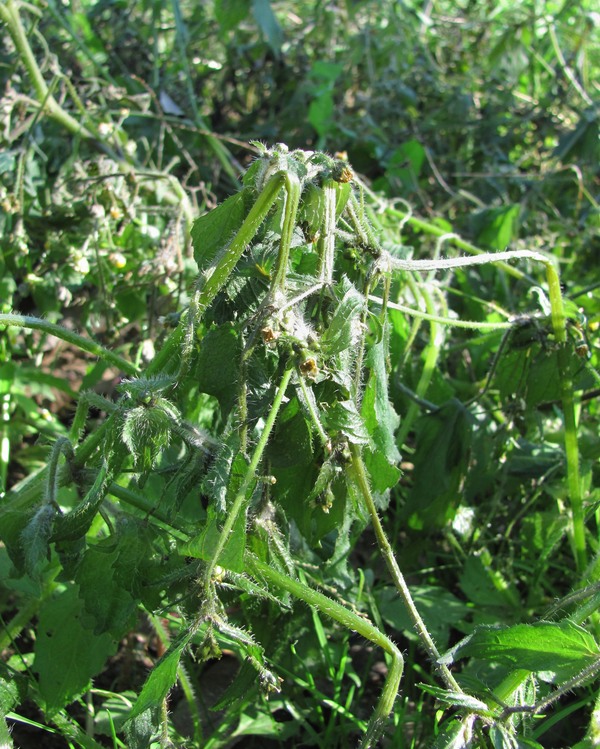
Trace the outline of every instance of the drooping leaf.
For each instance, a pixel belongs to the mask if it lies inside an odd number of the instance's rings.
[[[40,693],[49,714],[59,710],[69,703],[85,690],[91,678],[101,670],[107,658],[115,652],[118,643],[107,633],[96,635],[84,626],[85,615],[82,602],[78,595],[77,587],[72,585],[44,601],[40,610],[35,647],[35,658],[33,668],[38,675]]]
[[[518,624],[511,627],[480,627],[461,644],[452,651],[453,659],[472,657],[526,670],[537,673],[548,681],[565,681],[600,659],[600,648],[593,636],[582,627],[570,621],[566,620],[561,622],[538,622],[531,624]]]

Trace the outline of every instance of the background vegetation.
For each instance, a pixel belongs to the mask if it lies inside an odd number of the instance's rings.
[[[282,532],[300,578],[374,620],[403,650],[407,667],[382,746],[594,747],[600,745],[598,686],[599,517],[598,302],[599,17],[591,1],[566,2],[270,2],[263,0],[25,3],[2,0],[0,179],[0,395],[2,402],[0,466],[0,596],[1,632],[0,705],[17,746],[151,746],[159,723],[158,747],[252,745],[350,747],[365,728],[389,665],[362,639],[303,605],[256,601],[260,593],[238,579],[224,580],[224,600],[230,621],[259,640],[282,690],[268,699],[255,676],[239,666],[248,655],[235,637],[197,635],[169,698],[170,715],[126,734],[122,727],[151,667],[185,629],[197,601],[189,592],[204,563],[166,532],[199,520],[186,497],[204,478],[187,464],[177,484],[168,468],[183,465],[182,450],[161,440],[138,443],[132,430],[116,491],[84,534],[62,545],[30,522],[39,508],[35,491],[71,430],[78,393],[91,392],[85,435],[91,438],[124,399],[175,402],[184,419],[220,441],[226,433],[228,386],[236,379],[226,356],[210,367],[195,359],[197,385],[154,382],[147,392],[121,381],[146,369],[192,299],[201,239],[193,241],[192,222],[240,188],[242,174],[260,152],[255,142],[345,154],[364,186],[363,205],[382,246],[400,258],[422,258],[525,249],[551,254],[560,269],[568,326],[561,365],[543,268],[529,261],[394,278],[391,301],[447,319],[512,323],[506,330],[473,332],[389,309],[389,399],[400,419],[394,435],[403,475],[380,500],[382,522],[426,624],[443,652],[483,625],[557,624],[547,657],[528,667],[516,641],[499,657],[472,645],[461,654],[460,686],[485,702],[491,690],[513,679],[515,704],[531,704],[557,691],[561,699],[518,727],[518,740],[482,726],[471,740],[436,700],[436,676],[382,563],[365,518],[286,506]],[[574,401],[579,475],[574,491],[564,423],[565,372]],[[200,335],[211,334],[214,357],[229,346],[220,339],[230,306],[255,303],[231,292]],[[253,291],[270,272],[268,257],[256,249],[241,269]],[[278,434],[269,453],[281,475],[294,464]],[[76,491],[63,487],[58,501],[65,511],[77,504]],[[99,455],[89,449],[87,468],[100,470]],[[351,251],[342,270],[355,281]]]

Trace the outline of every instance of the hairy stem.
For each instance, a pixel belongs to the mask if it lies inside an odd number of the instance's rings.
[[[276,393],[270,410],[239,489],[232,504],[228,509],[227,518],[220,533],[212,558],[207,564],[204,580],[204,585],[207,593],[210,589],[214,571],[236,521],[240,513],[249,499],[248,495],[250,487],[255,479],[258,467],[274,425],[294,369],[290,367],[285,370]]]
[[[351,611],[332,599],[292,578],[284,575],[247,552],[245,558],[246,566],[252,574],[288,592],[296,598],[303,601],[336,621],[349,630],[358,632],[363,637],[384,650],[391,658],[390,668],[380,697],[361,745],[362,749],[367,749],[372,746],[381,733],[386,719],[390,713],[397,695],[402,675],[404,662],[401,653],[393,642],[368,620]]]
[[[11,326],[38,330],[61,339],[80,349],[98,357],[115,366],[120,370],[129,375],[137,375],[140,370],[136,365],[92,340],[84,337],[59,325],[35,317],[16,314],[0,314],[0,326]]]
[[[422,618],[417,609],[405,579],[399,568],[392,548],[381,524],[369,485],[365,466],[358,445],[350,445],[352,460],[347,469],[351,481],[355,484],[362,495],[368,510],[376,537],[379,549],[383,557],[394,585],[400,594],[419,637],[430,659],[446,685],[449,689],[462,693],[462,689],[452,674],[446,666],[439,663],[440,654]]]

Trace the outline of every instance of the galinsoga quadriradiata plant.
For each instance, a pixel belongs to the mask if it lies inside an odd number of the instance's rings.
[[[385,728],[400,687],[404,661],[399,648],[382,630],[350,606],[308,585],[302,569],[302,551],[329,539],[327,564],[342,564],[358,533],[370,523],[391,579],[441,683],[435,695],[460,715],[446,739],[467,747],[478,726],[487,726],[511,742],[517,729],[509,698],[522,684],[516,681],[486,701],[466,694],[439,651],[417,609],[379,517],[399,476],[400,449],[415,413],[410,411],[401,427],[387,394],[390,369],[388,310],[394,308],[430,322],[432,327],[513,328],[513,323],[471,323],[438,315],[425,288],[426,312],[408,308],[391,299],[392,284],[401,279],[414,285],[421,274],[492,262],[523,278],[510,261],[527,260],[544,264],[547,274],[549,313],[559,354],[574,551],[579,568],[586,564],[581,487],[569,365],[560,353],[568,336],[557,271],[548,256],[526,250],[448,259],[410,260],[381,245],[370,214],[374,202],[343,158],[278,146],[263,151],[245,175],[242,189],[193,224],[192,239],[199,275],[186,310],[144,371],[77,335],[37,319],[2,314],[0,324],[40,328],[104,358],[127,374],[116,404],[92,394],[81,396],[71,432],[55,442],[48,465],[38,478],[9,493],[2,517],[4,538],[14,563],[38,580],[53,548],[61,575],[83,585],[85,562],[91,552],[84,540],[90,528],[105,527],[104,551],[132,557],[132,571],[118,583],[151,614],[178,605],[188,621],[150,674],[129,716],[130,741],[149,724],[166,734],[166,698],[177,677],[190,688],[180,658],[194,645],[196,658],[216,657],[224,641],[238,650],[266,693],[279,691],[281,682],[256,635],[232,622],[224,602],[236,590],[280,609],[298,599],[384,650],[388,669],[382,692],[361,742],[363,749],[373,746]],[[96,611],[94,601],[85,601],[101,630],[121,636],[131,618],[120,597],[118,623]],[[108,414],[100,427],[83,437],[90,405]],[[162,549],[163,564],[149,570],[144,564],[147,546]],[[415,404],[425,394],[436,356],[427,365],[415,396]],[[132,541],[131,522],[147,521],[143,540]],[[68,512],[60,495],[69,488],[76,495]],[[131,549],[114,553],[117,541]],[[168,561],[186,558],[184,568]]]

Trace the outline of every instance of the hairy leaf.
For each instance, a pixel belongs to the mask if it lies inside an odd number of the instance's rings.
[[[179,664],[184,650],[189,643],[193,635],[192,630],[184,630],[180,635],[171,645],[167,651],[156,664],[150,673],[135,703],[129,716],[130,721],[146,711],[158,708],[176,681]]]
[[[194,258],[201,271],[210,267],[216,260],[220,252],[227,244],[234,234],[238,231],[248,212],[248,203],[249,191],[242,190],[228,198],[218,206],[194,222],[191,232],[191,236],[194,249]]]

